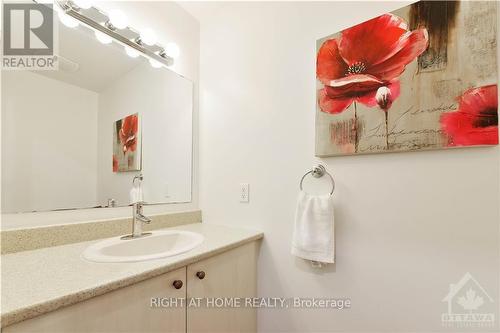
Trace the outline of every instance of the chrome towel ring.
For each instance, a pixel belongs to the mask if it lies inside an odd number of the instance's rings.
[[[136,175],[133,179],[132,183],[134,187],[138,185],[141,185],[142,182],[144,177],[143,176],[142,172],[141,174]],[[136,181],[138,181],[137,185],[136,182]]]
[[[303,181],[307,175],[311,174],[312,176],[316,178],[320,178],[326,174],[327,175],[328,175],[331,181],[332,185],[332,189],[330,193],[330,195],[332,195],[335,189],[335,182],[332,176],[326,169],[323,165],[318,165],[311,170],[304,174],[301,179],[299,187],[302,192],[303,188]]]

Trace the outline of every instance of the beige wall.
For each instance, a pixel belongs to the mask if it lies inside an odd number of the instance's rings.
[[[477,148],[316,159],[314,154],[315,70],[315,45],[317,39],[382,13],[401,7],[404,3],[376,2],[285,2],[281,3],[225,3],[203,20],[201,25],[200,148],[200,198],[205,222],[257,228],[265,232],[259,267],[259,295],[263,297],[351,297],[352,309],[340,311],[306,310],[259,310],[259,327],[261,332],[279,331],[294,332],[316,331],[415,332],[441,331],[441,314],[448,309],[442,301],[451,283],[456,283],[467,271],[472,274],[498,303],[499,285],[499,194],[500,152],[498,148]],[[316,162],[324,163],[336,179],[336,245],[337,263],[321,271],[289,255],[296,196],[300,177]],[[250,204],[239,204],[239,183],[250,182]]]

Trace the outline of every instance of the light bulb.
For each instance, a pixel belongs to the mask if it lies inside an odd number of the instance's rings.
[[[54,12],[55,11],[58,15],[60,12],[64,12],[64,11],[61,7],[61,6],[56,3],[55,2],[52,8]]]
[[[78,26],[79,25],[79,21],[72,17],[66,14],[62,11],[58,11],[58,16],[60,21],[66,26],[70,28],[74,28]]]
[[[174,59],[178,57],[180,53],[180,50],[177,44],[172,42],[168,43],[167,43],[165,47],[165,51],[166,55]]]
[[[97,39],[97,40],[103,44],[108,44],[112,42],[112,38],[109,36],[99,31],[97,31],[96,30],[95,35]]]
[[[140,36],[140,40],[145,44],[151,46],[156,44],[157,39],[156,35],[153,30],[149,29],[145,29],[141,32]]]
[[[154,68],[158,68],[162,67],[162,64],[158,61],[154,59],[149,59],[150,65]]]
[[[127,46],[125,46],[125,49],[126,53],[129,57],[134,58],[138,57],[140,54],[140,52],[136,50],[131,47]]]
[[[73,0],[74,3],[80,8],[84,9],[88,9],[93,6],[92,5],[91,1],[87,0]]]
[[[109,21],[111,25],[118,29],[125,29],[128,25],[128,21],[127,17],[122,11],[118,10],[112,10],[109,14]]]

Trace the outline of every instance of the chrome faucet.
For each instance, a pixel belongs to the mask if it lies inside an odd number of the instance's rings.
[[[144,202],[137,202],[132,205],[133,210],[132,219],[132,234],[121,237],[123,239],[130,239],[142,237],[147,236],[152,234],[148,232],[144,233],[142,231],[142,222],[147,224],[151,223],[151,219],[143,215],[143,208]]]
[[[132,233],[133,237],[140,237],[144,235],[142,232],[142,223],[146,223],[147,224],[151,223],[151,219],[143,215],[143,207],[144,203],[140,202],[133,204],[133,224]]]

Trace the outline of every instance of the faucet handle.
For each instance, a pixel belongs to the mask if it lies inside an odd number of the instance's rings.
[[[148,224],[150,224],[152,220],[146,216],[141,213],[143,212],[138,212],[137,211],[136,216],[141,222]]]

